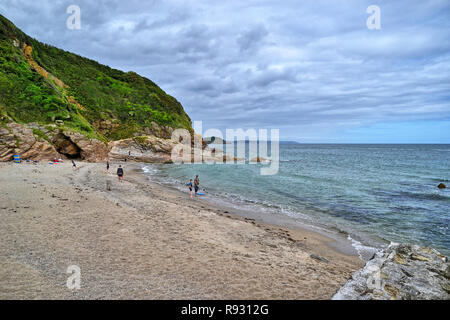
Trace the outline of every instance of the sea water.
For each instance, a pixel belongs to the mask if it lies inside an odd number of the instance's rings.
[[[145,171],[152,175],[152,180],[173,185],[188,193],[187,182],[199,174],[201,189],[205,189],[209,200],[225,203],[239,209],[256,211],[263,215],[288,216],[302,223],[338,231],[348,237],[355,246],[379,246],[391,242],[404,242],[430,246],[450,256],[450,189],[437,189],[440,182],[450,185],[450,145],[321,144],[280,144],[280,165],[278,174],[269,176],[260,175],[260,168],[265,164],[208,164],[158,165],[146,166]]]

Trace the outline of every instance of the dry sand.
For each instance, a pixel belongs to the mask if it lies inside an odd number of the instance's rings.
[[[44,163],[38,165],[0,163],[0,299],[329,299],[347,280],[353,272],[364,264],[357,256],[345,254],[333,249],[333,240],[322,235],[301,229],[291,230],[240,217],[198,199],[189,199],[189,195],[149,182],[138,170],[139,164],[125,164],[125,182],[119,183],[114,174],[117,164],[112,164],[110,174],[105,173],[105,164],[78,163],[79,170],[73,171],[69,162],[55,165]],[[81,270],[81,289],[69,290],[65,284],[69,276],[66,272],[69,265],[78,265]],[[112,181],[112,191],[106,191],[106,180]],[[312,258],[311,253],[324,258],[329,262]]]

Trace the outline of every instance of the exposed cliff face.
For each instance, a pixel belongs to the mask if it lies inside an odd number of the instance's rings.
[[[433,299],[450,300],[450,264],[447,258],[434,249],[420,246],[405,244],[391,244],[388,248],[374,256],[371,260],[367,262],[364,268],[354,273],[351,278],[335,295],[332,299],[367,300],[385,300],[389,299],[394,300],[400,299],[427,300]]]
[[[71,131],[63,127],[55,125],[40,125],[35,123],[21,124],[10,122],[0,128],[0,161],[12,161],[15,154],[21,155],[22,159],[37,160],[50,160],[61,157],[68,159],[78,159],[91,162],[104,161],[108,159],[114,160],[129,160],[158,163],[170,163],[173,148],[179,143],[168,135],[172,132],[172,128],[160,128],[155,126],[154,133],[158,133],[164,137],[158,137],[154,135],[142,136],[114,141],[108,143],[88,137],[80,133]],[[204,160],[217,160],[224,156],[220,153],[215,153],[202,145],[196,153],[205,155]],[[183,161],[189,162],[193,160],[194,148],[191,153],[183,154]]]
[[[143,136],[134,138],[111,142],[109,145],[109,155],[111,159],[121,160],[126,159],[146,162],[169,163],[171,162],[171,151],[176,143],[168,139],[158,138],[154,136]]]
[[[47,158],[50,159],[58,156],[58,153],[51,143],[33,134],[33,130],[31,128],[15,123],[7,123],[4,127],[0,127],[0,161],[12,161],[14,154],[20,154],[25,159],[30,159],[34,160]]]
[[[15,154],[21,155],[21,159],[40,160],[48,160],[61,157],[60,156],[71,159],[80,159],[93,162],[98,161],[102,161],[108,158],[108,148],[105,143],[95,139],[90,139],[79,133],[69,131],[61,129],[56,126],[42,126],[34,123],[26,124],[20,124],[11,122],[4,125],[4,127],[0,127],[0,161],[11,161]]]
[[[32,47],[25,43],[23,43],[23,54],[26,60],[31,67],[39,74],[43,77],[47,79],[49,79],[54,83],[60,88],[63,89],[65,86],[63,82],[62,81],[51,74],[50,74],[33,59],[32,51],[33,51]],[[13,40],[16,41],[18,40]]]
[[[153,136],[141,136],[130,139],[126,139],[109,143],[109,155],[110,159],[122,160],[126,159],[145,162],[164,163],[170,163],[174,161],[172,158],[172,149],[180,143],[177,140],[161,138]],[[191,145],[185,146],[186,150],[180,151],[177,156],[177,161],[190,162],[194,161],[194,155],[201,155],[201,161],[222,161],[224,156],[220,151],[215,152],[211,149],[200,144],[198,148],[193,144],[191,142]]]

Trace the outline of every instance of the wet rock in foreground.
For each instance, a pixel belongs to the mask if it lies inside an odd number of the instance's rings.
[[[427,247],[422,247],[414,245],[402,244],[391,244],[388,248],[378,253],[361,269],[355,272],[347,283],[334,295],[332,299],[337,300],[347,299],[356,300],[381,300],[392,299],[407,300],[411,299],[416,300],[428,300],[433,299],[446,300],[450,300],[450,264],[447,258],[434,249]]]

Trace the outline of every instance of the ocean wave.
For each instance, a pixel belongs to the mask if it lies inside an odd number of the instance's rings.
[[[143,173],[150,175],[154,175],[158,173],[158,170],[154,167],[149,165],[146,165],[142,166],[142,169]]]
[[[348,235],[347,239],[350,240],[352,245],[355,249],[359,256],[363,261],[367,261],[371,259],[374,255],[380,251],[381,249],[375,247],[362,244],[361,242],[354,239],[349,235]]]
[[[445,192],[435,190],[435,191],[431,193],[423,192],[400,191],[388,190],[377,190],[375,189],[370,191],[373,195],[378,196],[385,198],[393,198],[391,199],[400,198],[407,198],[417,200],[431,200],[446,201],[450,200],[450,193],[448,196]],[[414,188],[417,189],[419,188]]]
[[[430,180],[434,182],[450,182],[450,179],[442,178],[431,178]]]
[[[293,162],[302,162],[302,159],[288,159],[286,160],[280,160],[278,161],[284,163]]]
[[[407,192],[401,192],[397,195],[404,197],[413,198],[411,199],[430,200],[448,201],[450,200],[450,196],[448,196],[442,193],[417,193],[409,192],[405,191]]]

